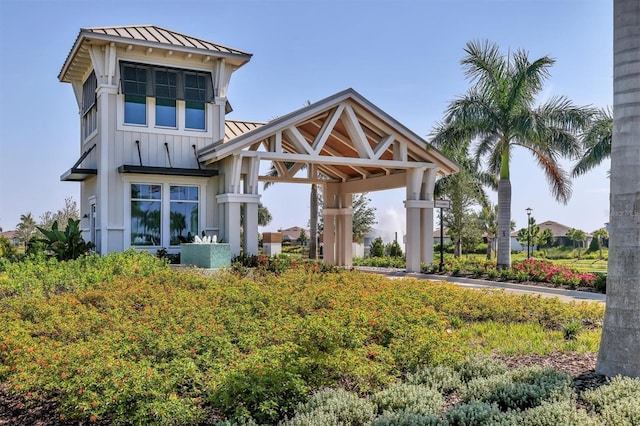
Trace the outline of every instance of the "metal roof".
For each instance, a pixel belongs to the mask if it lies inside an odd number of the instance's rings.
[[[70,81],[74,78],[78,78],[77,73],[72,76],[67,75],[74,62],[82,68],[90,63],[88,52],[85,41],[101,44],[106,44],[112,42],[122,45],[131,45],[179,51],[202,55],[232,59],[236,61],[239,66],[249,61],[252,55],[246,52],[167,29],[152,25],[133,25],[125,26],[81,28],[74,44],[67,57],[58,77],[60,81]]]
[[[96,27],[81,29],[81,32],[111,36],[123,39],[129,39],[154,43],[208,50],[213,52],[228,53],[238,55],[250,55],[250,54],[239,50],[201,39],[157,26],[151,25],[134,25],[130,26]]]
[[[234,120],[225,120],[225,131],[224,142],[228,142],[228,141],[244,134],[264,125],[266,123]]]

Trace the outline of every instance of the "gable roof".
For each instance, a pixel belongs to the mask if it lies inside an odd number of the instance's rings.
[[[217,141],[197,151],[202,164],[210,164],[233,155],[257,157],[263,160],[285,163],[316,164],[321,173],[331,179],[344,182],[351,180],[404,173],[411,168],[436,168],[441,176],[458,172],[458,165],[413,132],[352,89],[347,89],[278,118],[229,140]]]
[[[535,224],[539,227],[540,231],[545,231],[543,230],[549,229],[551,233],[554,237],[565,237],[570,229],[572,229],[571,227],[561,224],[557,222],[548,220],[544,222]],[[512,237],[518,237],[518,231],[513,231],[511,234]],[[587,235],[591,235],[589,232]]]
[[[60,81],[71,81],[67,76],[74,62],[85,63],[89,60],[89,54],[86,45],[90,43],[103,45],[114,42],[125,47],[129,45],[143,46],[149,48],[157,48],[230,59],[236,61],[239,67],[250,60],[251,54],[229,47],[164,28],[152,25],[131,25],[129,26],[120,26],[81,28],[74,44],[67,57],[58,77]]]

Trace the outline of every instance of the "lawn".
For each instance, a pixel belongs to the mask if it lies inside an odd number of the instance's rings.
[[[245,277],[229,270],[208,278],[194,271],[174,271],[153,256],[129,251],[100,258],[96,256],[60,264],[54,261],[4,265],[0,280],[0,383],[7,394],[21,396],[26,406],[54,399],[57,419],[76,422],[90,421],[121,424],[211,424],[216,419],[252,419],[262,424],[276,424],[286,418],[304,420],[306,409],[311,417],[328,418],[314,412],[323,389],[343,389],[357,406],[374,401],[379,410],[370,421],[385,422],[382,408],[398,384],[437,366],[458,375],[469,358],[484,354],[547,354],[553,352],[597,352],[604,307],[594,303],[566,304],[554,299],[463,289],[445,283],[413,280],[393,280],[356,271],[322,272],[316,263],[297,264],[280,274],[240,268]],[[522,380],[545,381],[530,377],[552,373],[522,372]],[[467,382],[458,386],[462,396],[470,393]],[[568,379],[548,376],[564,388]],[[445,395],[445,390],[422,391]]]

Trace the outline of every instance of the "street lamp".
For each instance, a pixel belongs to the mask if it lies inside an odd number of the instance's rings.
[[[528,218],[527,223],[528,223],[527,232],[527,258],[531,257],[530,251],[531,233],[531,219],[530,221],[532,209],[529,206],[526,210]]]

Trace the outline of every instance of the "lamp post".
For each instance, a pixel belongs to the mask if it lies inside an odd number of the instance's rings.
[[[526,210],[528,218],[527,223],[528,223],[527,232],[527,256],[528,260],[531,257],[530,252],[531,232],[531,219],[530,221],[532,209],[529,206]]]

